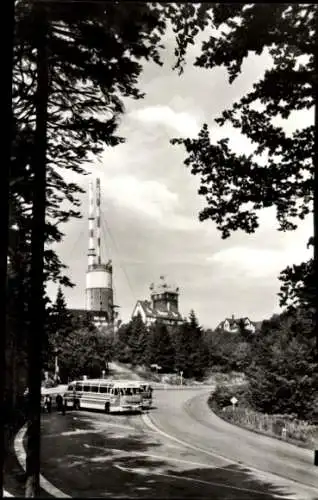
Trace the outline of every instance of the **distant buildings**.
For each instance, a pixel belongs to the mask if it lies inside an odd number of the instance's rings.
[[[259,328],[260,324],[259,322],[253,322],[247,317],[235,318],[233,314],[231,318],[226,318],[217,326],[216,330],[219,331],[221,330],[225,332],[232,333],[238,333],[242,328],[246,331],[251,333],[255,333],[258,328]]]
[[[135,306],[132,314],[132,318],[140,314],[144,323],[148,326],[158,320],[167,325],[178,325],[182,323],[183,319],[178,309],[179,288],[166,283],[164,276],[161,276],[159,284],[151,284],[150,289],[150,300],[138,300]]]
[[[88,321],[98,328],[105,327],[109,325],[108,317],[106,315],[103,311],[89,311],[86,309],[68,309],[74,319],[82,322],[85,323]]]

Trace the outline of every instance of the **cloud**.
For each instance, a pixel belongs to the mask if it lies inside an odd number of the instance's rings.
[[[222,250],[207,258],[207,261],[221,264],[223,273],[227,269],[232,273],[244,273],[249,278],[257,278],[276,277],[281,270],[288,265],[302,261],[309,257],[310,252],[305,250],[303,246],[295,245],[286,249],[275,250],[273,249],[268,249],[252,248],[244,246],[236,246]]]
[[[164,105],[159,105],[155,106],[151,106],[133,111],[129,114],[130,117],[143,123],[164,125],[173,129],[181,135],[189,137],[197,135],[200,129],[200,127],[195,117],[187,112],[176,112],[171,107]]]
[[[119,175],[103,181],[103,191],[106,197],[114,201],[116,205],[129,209],[135,210],[149,217],[157,220],[174,210],[178,203],[178,195],[168,189],[166,185],[155,180],[141,180],[131,175]]]

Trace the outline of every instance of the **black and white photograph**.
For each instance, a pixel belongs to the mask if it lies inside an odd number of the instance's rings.
[[[1,497],[62,498],[248,500],[318,500],[318,182],[318,3],[230,3],[81,0],[7,0],[3,5],[2,111],[3,149],[0,190],[1,216],[0,262],[1,400]]]

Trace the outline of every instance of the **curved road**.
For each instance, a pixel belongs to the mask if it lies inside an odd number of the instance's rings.
[[[155,395],[155,407],[147,416],[107,415],[95,412],[70,412],[65,416],[55,413],[43,416],[42,463],[42,475],[66,496],[126,498],[212,498],[217,500],[252,499],[270,500],[274,498],[308,500],[318,500],[318,471],[312,464],[312,452],[298,447],[239,429],[221,420],[212,414],[206,405],[207,393],[201,390],[156,390]],[[56,496],[56,489],[51,489],[51,495]]]
[[[219,458],[223,457],[259,470],[283,477],[296,482],[316,489],[318,499],[318,469],[313,464],[313,451],[301,448],[289,443],[251,432],[232,425],[224,421],[211,412],[207,404],[208,393],[204,392],[199,394],[197,390],[189,391],[156,391],[156,402],[157,410],[150,415],[150,419],[157,429],[177,438],[183,442],[212,454]]]

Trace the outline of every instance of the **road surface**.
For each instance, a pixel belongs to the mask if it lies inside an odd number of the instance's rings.
[[[155,407],[147,416],[133,415],[106,415],[102,413],[81,411],[67,413],[65,417],[55,412],[50,415],[44,414],[42,421],[42,474],[46,480],[46,489],[54,496],[59,489],[65,496],[127,498],[206,498],[218,500],[251,499],[269,500],[274,498],[308,500],[318,500],[317,468],[311,465],[312,458],[309,451],[236,428],[212,415],[206,405],[207,394],[197,390],[171,391],[157,390],[155,394]],[[299,482],[284,479],[270,473],[280,474]],[[54,485],[55,489],[50,489],[49,484]],[[312,486],[307,487],[302,482]]]
[[[313,451],[309,450],[265,436],[248,431],[227,423],[212,413],[207,405],[207,392],[190,391],[156,391],[156,411],[150,414],[150,419],[156,429],[161,430],[166,434],[173,436],[183,442],[201,449],[213,455],[230,459],[234,462],[239,463],[270,473],[284,477],[296,482],[310,486],[318,490],[318,469],[313,464]]]

